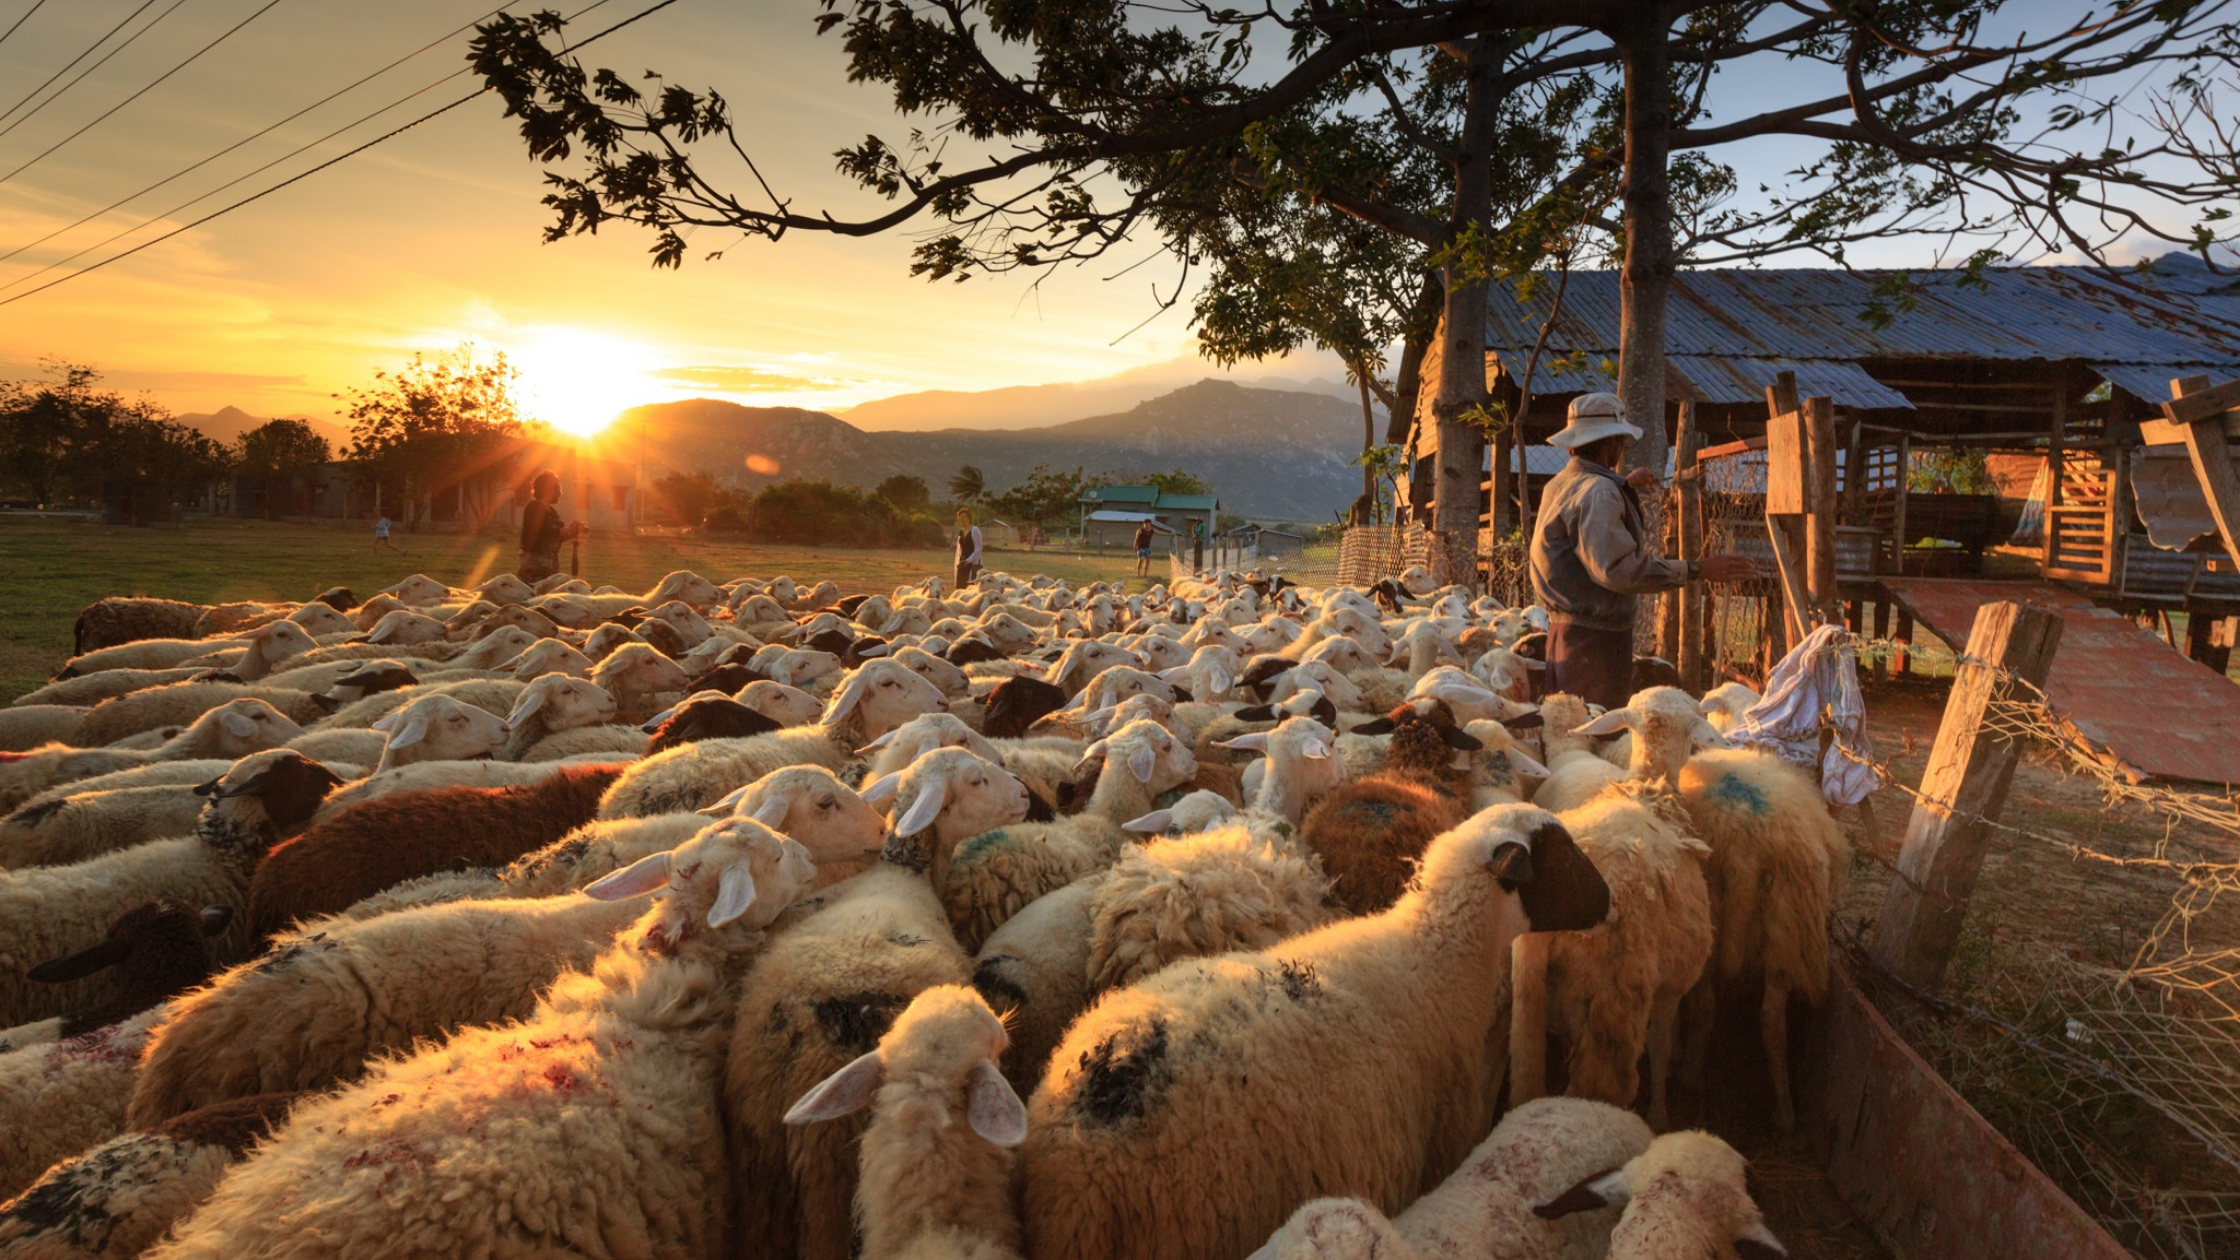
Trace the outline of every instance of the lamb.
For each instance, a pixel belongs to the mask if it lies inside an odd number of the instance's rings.
[[[0,1253],[19,1260],[97,1260],[138,1256],[212,1193],[227,1169],[244,1158],[296,1100],[293,1095],[262,1095],[183,1116],[155,1131],[125,1133],[52,1167],[16,1199],[0,1206]]]
[[[1484,812],[1432,842],[1415,885],[1391,909],[1296,936],[1268,950],[1182,962],[1105,997],[1071,1027],[1031,1100],[1019,1181],[1028,1254],[1041,1258],[1242,1255],[1268,1236],[1299,1203],[1328,1188],[1341,1187],[1392,1213],[1461,1159],[1491,1126],[1498,1085],[1501,982],[1512,940],[1522,932],[1591,928],[1608,912],[1608,891],[1559,821],[1542,810],[1512,804]]]
[[[157,762],[236,758],[274,747],[304,732],[296,723],[261,700],[251,698],[226,701],[199,716],[177,735],[150,750],[43,748],[0,763],[0,809],[12,810],[34,795],[77,780]]]
[[[1018,1260],[1018,1222],[1010,1201],[1011,1150],[1024,1140],[1028,1126],[1025,1106],[996,1066],[1009,1042],[1004,1025],[973,990],[946,984],[919,993],[874,1048],[819,1084],[786,1112],[785,1123],[797,1125],[835,1120],[876,1107],[862,1138],[855,1215],[862,1237],[861,1260]]]
[[[839,1122],[801,1131],[784,1125],[784,1107],[876,1045],[898,1013],[926,988],[966,983],[971,966],[951,933],[936,889],[945,883],[950,852],[960,840],[1023,816],[1026,790],[1014,777],[958,748],[931,751],[899,776],[897,823],[877,866],[810,899],[793,925],[778,934],[745,978],[728,1059],[725,1090],[733,1164],[732,1199],[741,1211],[733,1239],[740,1255],[805,1260],[848,1260],[854,1249],[849,1207],[856,1178],[855,1146],[862,1124]]]
[[[80,656],[114,646],[153,639],[191,639],[197,621],[207,610],[206,606],[163,599],[111,597],[98,600],[82,609],[74,624],[74,653]]]
[[[1723,735],[1729,733],[1744,714],[1760,700],[1760,694],[1740,681],[1730,681],[1705,693],[1700,702],[1701,710],[1713,727]]]
[[[236,914],[217,948],[221,957],[239,957],[247,943],[246,906],[251,870],[269,847],[306,824],[318,802],[338,780],[327,767],[287,751],[267,751],[244,758],[200,791],[208,801],[192,835],[152,842],[77,864],[0,873],[0,990],[0,1027],[56,1015],[85,1005],[92,996],[85,981],[51,985],[30,984],[25,973],[33,964],[101,942],[117,908],[168,895],[198,906],[229,906]]]
[[[502,747],[508,730],[504,721],[487,711],[459,701],[447,694],[437,693],[420,696],[374,722],[372,729],[388,732],[375,773],[389,771],[418,761],[459,760],[492,754]]]
[[[725,975],[814,874],[807,852],[746,819],[711,826],[674,852],[652,856],[587,888],[595,899],[620,899],[667,891],[586,974],[566,975],[523,1023],[462,1031],[410,1058],[384,1061],[356,1086],[299,1105],[287,1124],[151,1257],[260,1257],[298,1254],[306,1239],[337,1260],[393,1255],[402,1247],[430,1254],[581,1252],[699,1258],[725,1250],[727,1204],[718,1053],[736,1007]],[[315,1201],[300,1195],[306,1183],[323,1187]]]
[[[633,764],[601,804],[600,817],[614,818],[696,810],[779,767],[795,764],[814,764],[837,770],[853,761],[860,746],[919,714],[946,707],[934,685],[898,663],[874,659],[857,668],[835,693],[817,726],[734,739],[708,739],[666,751]]]
[[[1533,1210],[1547,1220],[1622,1204],[1625,1210],[1609,1237],[1608,1260],[1661,1260],[1665,1257],[1699,1256],[1717,1260],[1785,1260],[1789,1253],[1768,1227],[1746,1187],[1747,1162],[1721,1139],[1702,1131],[1663,1134],[1618,1170],[1597,1175]]]
[[[1234,751],[1256,751],[1266,754],[1264,768],[1252,795],[1251,808],[1297,828],[1309,807],[1343,780],[1343,768],[1333,754],[1335,738],[1329,727],[1311,717],[1289,717],[1271,731],[1244,734],[1219,745]]]
[[[1438,700],[1417,702],[1430,710],[1427,714],[1414,705],[1397,706],[1387,720],[1393,727],[1385,768],[1377,774],[1336,784],[1304,817],[1298,836],[1303,847],[1317,855],[1333,881],[1333,897],[1351,914],[1373,913],[1394,904],[1406,886],[1413,866],[1433,838],[1459,825],[1471,813],[1451,782],[1449,767],[1458,751],[1476,751],[1479,741],[1454,727],[1454,715]]]
[[[782,727],[804,726],[817,721],[826,703],[800,689],[772,680],[759,680],[748,683],[736,698],[745,706],[774,720]]]
[[[570,879],[527,894],[507,882],[533,854],[479,890],[490,897],[424,905],[360,919],[315,920],[276,942],[265,959],[235,969],[174,1006],[148,1048],[128,1119],[139,1128],[227,1098],[274,1089],[319,1089],[354,1076],[374,1057],[462,1027],[522,1017],[561,971],[586,967],[640,908],[576,897],[572,890],[690,838],[707,820],[683,815],[670,825],[641,827],[627,858],[592,871],[582,860],[591,840],[574,831],[575,855],[547,854],[539,870],[571,861]],[[883,821],[825,770],[798,767],[782,770],[744,791],[738,815],[803,843],[823,885],[859,872],[879,850]]]
[[[609,724],[615,720],[619,707],[615,695],[592,683],[555,673],[537,679],[526,685],[516,706],[505,718],[509,736],[497,755],[512,761],[548,761],[587,752],[612,752],[634,756],[643,752],[647,742],[642,732]]]
[[[616,720],[632,724],[641,723],[665,706],[663,698],[683,691],[688,681],[682,667],[647,644],[625,644],[600,661],[592,670],[591,681],[614,696],[619,708]]]
[[[543,637],[510,660],[501,664],[498,668],[510,670],[516,680],[526,682],[548,674],[559,673],[578,678],[588,678],[593,667],[591,659],[571,645],[557,638]]]
[[[489,788],[459,787],[386,796],[317,819],[299,836],[274,848],[258,867],[249,889],[249,925],[253,940],[272,937],[294,922],[336,912],[403,880],[448,870],[501,865],[553,842],[591,819],[600,796],[617,780],[621,767],[610,765],[566,765],[534,783]]]
[[[1198,767],[1186,744],[1151,722],[1135,722],[1090,746],[1081,760],[1104,762],[1086,810],[1080,814],[1048,822],[1019,824],[966,840],[955,852],[942,893],[952,924],[967,949],[977,950],[995,928],[1028,903],[1114,861],[1126,836],[1120,823],[1150,811],[1157,795],[1191,780]],[[866,800],[879,801],[876,784],[865,791]]]
[[[110,669],[54,681],[21,696],[12,702],[11,709],[45,706],[88,708],[105,700],[146,688],[187,680],[202,672],[200,667],[190,665],[167,669]]]
[[[1645,1152],[1652,1143],[1651,1129],[1632,1113],[1601,1103],[1569,1099],[1541,1099],[1513,1108],[1452,1175],[1393,1219],[1358,1198],[1323,1198],[1304,1203],[1249,1260],[1412,1260],[1436,1256],[1470,1256],[1490,1260],[1602,1260],[1615,1213],[1571,1214],[1556,1222],[1538,1215],[1536,1210],[1584,1179],[1600,1176]]]
[[[27,973],[28,978],[42,984],[69,982],[105,973],[109,992],[68,1015],[0,1031],[0,1053],[78,1036],[124,1021],[203,982],[214,968],[215,958],[207,938],[223,933],[233,914],[227,906],[213,906],[198,911],[170,898],[141,903],[116,918],[99,944],[40,964]]]

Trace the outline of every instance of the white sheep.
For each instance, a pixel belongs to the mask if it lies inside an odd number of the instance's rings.
[[[0,1202],[15,1197],[54,1164],[116,1135],[121,1129],[133,1078],[151,1026],[161,1018],[161,1006],[124,1021],[75,1037],[0,1053]]]
[[[1480,741],[1481,750],[1471,755],[1471,807],[1473,811],[1493,805],[1527,800],[1531,795],[1526,778],[1544,780],[1551,771],[1531,755],[1509,725],[1497,721],[1481,719],[1462,724],[1465,733]]]
[[[0,739],[16,739],[26,726],[18,711],[43,708],[88,708],[105,700],[149,687],[187,680],[202,672],[200,667],[186,666],[162,670],[120,669],[105,670],[53,681],[16,698],[8,710],[0,710],[0,716],[16,719],[0,724]],[[66,735],[51,735],[43,738],[68,743]]]
[[[544,675],[556,673],[578,678],[588,678],[593,667],[592,659],[558,638],[541,638],[509,661],[500,663],[499,668],[509,671],[517,681],[527,682]]]
[[[1512,940],[1524,931],[1582,929],[1602,920],[1609,894],[1559,821],[1526,805],[1488,810],[1435,840],[1426,852],[1418,880],[1392,909],[1311,931],[1263,951],[1180,962],[1127,988],[1109,992],[1071,1027],[1033,1097],[1019,1180],[1028,1254],[1042,1258],[1242,1255],[1268,1237],[1296,1206],[1329,1185],[1343,1185],[1390,1213],[1460,1161],[1492,1125],[1500,1072],[1501,981]]]
[[[1662,1135],[1618,1170],[1597,1175],[1535,1209],[1541,1217],[1555,1220],[1571,1213],[1624,1205],[1624,1211],[1609,1237],[1607,1260],[1665,1260],[1669,1257],[1706,1257],[1715,1260],[1785,1260],[1790,1253],[1766,1225],[1761,1211],[1747,1191],[1747,1162],[1721,1139],[1700,1130]]]
[[[1759,693],[1743,682],[1729,681],[1705,693],[1700,702],[1701,710],[1713,727],[1722,734],[1728,734],[1744,714],[1761,699]]]
[[[1249,1260],[1422,1260],[1442,1256],[1469,1256],[1484,1260],[1602,1260],[1616,1211],[1570,1214],[1552,1221],[1535,1212],[1584,1179],[1597,1177],[1643,1153],[1652,1143],[1651,1129],[1632,1113],[1601,1103],[1575,1099],[1542,1099],[1515,1106],[1445,1181],[1393,1218],[1357,1198],[1323,1198],[1304,1203]]]
[[[973,990],[953,985],[930,988],[917,995],[873,1048],[819,1084],[787,1111],[785,1122],[797,1125],[837,1120],[872,1107],[874,1113],[862,1137],[855,1211],[862,1233],[860,1260],[1018,1260],[1018,1221],[1010,1201],[1011,1152],[1027,1132],[1026,1108],[996,1066],[1009,1043],[1004,1025]]]
[[[937,985],[966,983],[970,963],[951,933],[936,889],[945,878],[950,850],[961,838],[1024,815],[1025,790],[1015,777],[959,748],[929,752],[897,778],[898,822],[877,866],[806,900],[745,978],[729,1055],[725,1089],[733,1153],[733,1198],[741,1213],[733,1239],[741,1254],[803,1260],[847,1260],[854,1248],[849,1208],[856,1179],[854,1146],[861,1124],[836,1124],[801,1130],[784,1125],[785,1106],[874,1046],[897,1014],[921,991]]]
[[[202,801],[187,784],[147,786],[90,791],[70,791],[81,785],[69,784],[31,800],[0,819],[0,870],[74,863],[163,837],[188,833],[200,811]]]
[[[507,723],[487,711],[461,702],[445,694],[429,694],[408,703],[374,722],[373,729],[388,733],[375,773],[390,771],[419,761],[462,760],[497,753],[507,737]]]
[[[303,733],[303,728],[262,700],[247,698],[227,701],[203,713],[178,734],[149,750],[43,748],[0,762],[0,809],[13,810],[34,795],[78,780],[157,762],[215,759],[230,760],[280,745]]]
[[[1337,738],[1330,728],[1312,717],[1288,717],[1271,731],[1248,733],[1220,743],[1225,750],[1263,752],[1265,760],[1255,764],[1258,776],[1248,775],[1251,808],[1296,828],[1311,805],[1345,778],[1346,767],[1335,755]]]
[[[755,680],[741,690],[736,697],[746,707],[772,719],[784,727],[803,726],[817,721],[825,706],[825,702],[801,689],[771,680]]]
[[[595,897],[616,899],[667,892],[587,973],[565,976],[522,1023],[466,1030],[409,1058],[382,1062],[360,1083],[304,1105],[153,1257],[252,1257],[290,1254],[309,1236],[328,1257],[388,1256],[402,1245],[435,1254],[561,1250],[682,1257],[714,1254],[726,1230],[718,1050],[735,1010],[724,973],[815,872],[805,850],[742,818],[714,825],[675,851],[646,859],[586,889]],[[307,1183],[323,1187],[313,1201],[299,1195]]]
[[[744,737],[702,740],[666,750],[632,765],[602,800],[599,817],[614,818],[696,810],[784,765],[814,764],[837,770],[856,759],[858,747],[915,716],[946,707],[937,688],[906,667],[892,661],[872,660],[857,668],[837,690],[817,726]]]
[[[0,1028],[58,1014],[86,1003],[88,982],[48,985],[29,983],[26,973],[41,961],[86,948],[102,939],[119,908],[169,896],[196,906],[229,906],[234,911],[232,924],[217,947],[220,958],[238,957],[247,945],[246,889],[256,864],[269,847],[300,829],[337,778],[328,768],[292,752],[275,750],[244,757],[200,792],[208,799],[191,835],[153,841],[76,864],[0,872]]]
[[[555,673],[536,678],[525,687],[512,710],[504,718],[509,733],[497,756],[513,761],[548,761],[583,752],[642,753],[645,745],[644,733],[625,727],[605,728],[616,720],[620,707],[614,694],[589,681]]]
[[[316,720],[310,726],[315,731],[342,729],[374,729],[381,719],[412,703],[430,696],[441,695],[501,717],[512,708],[525,684],[508,679],[478,678],[469,680],[431,681],[367,694]]]

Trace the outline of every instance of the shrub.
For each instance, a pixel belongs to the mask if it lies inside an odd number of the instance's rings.
[[[829,482],[791,480],[771,485],[754,498],[749,516],[749,533],[758,541],[865,547],[938,547],[942,541],[940,524],[927,514],[903,514],[888,500]]]

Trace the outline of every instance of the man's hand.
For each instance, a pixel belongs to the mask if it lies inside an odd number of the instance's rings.
[[[1655,489],[1660,483],[1660,478],[1650,469],[1644,467],[1631,470],[1626,477],[1627,483],[1638,492],[1646,492]]]
[[[1738,554],[1721,553],[1702,556],[1698,562],[1699,575],[1703,580],[1724,583],[1740,582],[1756,580],[1760,576],[1758,564],[1750,557]]]

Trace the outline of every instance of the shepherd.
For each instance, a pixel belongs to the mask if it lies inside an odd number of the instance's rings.
[[[955,587],[960,592],[975,581],[980,570],[983,545],[982,531],[975,523],[973,514],[970,509],[959,508],[955,515],[958,531],[955,542]]]
[[[1644,467],[1621,477],[1616,469],[1630,443],[1642,438],[1642,430],[1624,417],[1619,399],[1612,393],[1589,393],[1571,402],[1566,426],[1547,440],[1572,456],[1545,488],[1530,551],[1530,571],[1536,599],[1550,614],[1547,647],[1548,689],[1572,694],[1610,710],[1624,706],[1631,695],[1637,596],[1672,589],[1691,581],[1738,582],[1758,577],[1756,562],[1743,555],[1720,553],[1689,559],[1664,559],[1647,550],[1641,493],[1658,487],[1658,474]]]
[[[531,498],[523,512],[519,564],[515,574],[523,581],[533,584],[559,571],[559,548],[562,543],[580,539],[587,532],[584,522],[568,523],[560,518],[557,508],[561,493],[560,481],[555,471],[543,470],[536,474],[531,483]]]

